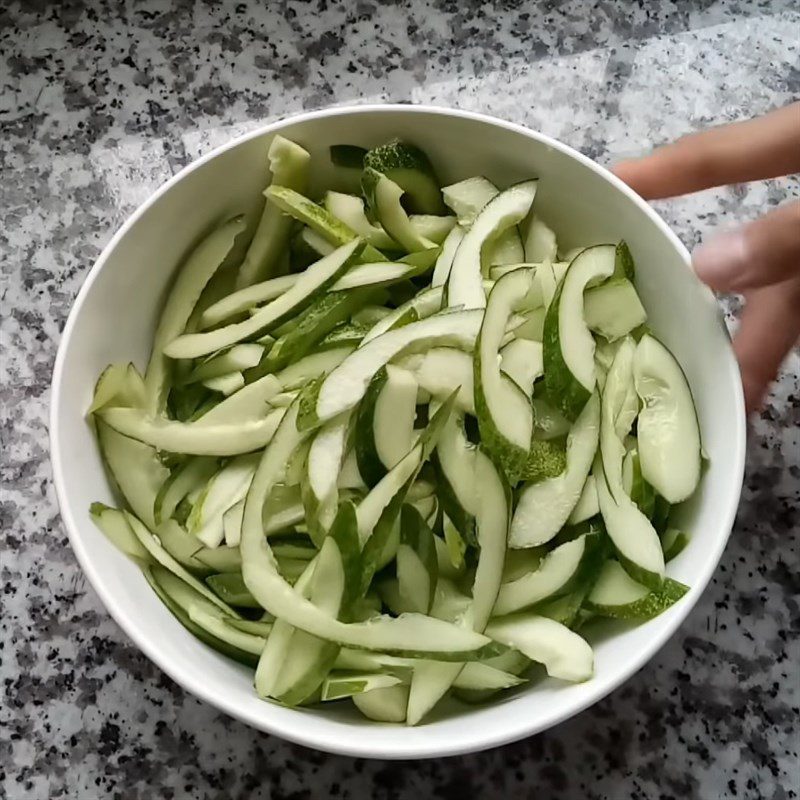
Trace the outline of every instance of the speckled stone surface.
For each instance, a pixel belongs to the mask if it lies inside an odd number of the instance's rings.
[[[29,0],[0,8],[0,368],[1,670],[0,795],[11,800],[71,798],[395,798],[666,798],[794,798],[800,794],[798,684],[800,473],[800,360],[795,353],[752,432],[744,496],[732,539],[710,587],[682,629],[638,675],[594,708],[546,733],[489,753],[428,763],[368,762],[314,753],[251,730],[187,695],[141,655],[109,618],[78,568],[61,524],[50,478],[46,421],[51,367],[70,304],[98,252],[134,207],[171,174],[206,150],[257,123],[303,109],[378,99],[446,104],[485,111],[542,129],[604,162],[640,152],[681,133],[768,110],[800,96],[800,14],[793,0],[598,3],[351,2],[94,2]],[[783,180],[735,187],[660,204],[661,211],[690,247],[717,225],[733,224],[798,193],[797,183]]]

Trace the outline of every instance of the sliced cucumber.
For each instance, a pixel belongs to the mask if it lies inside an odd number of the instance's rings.
[[[277,373],[275,377],[284,390],[293,390],[301,387],[309,381],[325,375],[340,365],[353,351],[353,347],[347,346],[310,354],[306,356]]]
[[[557,259],[557,245],[555,233],[535,213],[531,213],[527,222],[527,226],[524,238],[524,250],[525,260],[529,262],[542,262],[546,261],[553,262]]]
[[[94,523],[98,527],[117,549],[140,565],[150,563],[152,560],[148,551],[135,535],[129,524],[123,511],[95,502],[90,507],[90,515]]]
[[[665,562],[667,563],[677,556],[686,546],[689,542],[689,537],[685,532],[674,528],[667,528],[661,536],[661,541]]]
[[[537,181],[527,181],[515,185],[501,193],[487,204],[478,215],[456,251],[447,284],[447,303],[449,307],[478,308],[484,308],[486,304],[482,281],[482,249],[496,240],[506,230],[520,222],[528,213],[536,193]]]
[[[210,589],[221,599],[230,605],[249,608],[261,608],[247,589],[244,583],[240,573],[229,572],[208,576],[205,580]]]
[[[475,415],[474,397],[473,358],[467,352],[448,347],[433,347],[423,353],[410,355],[399,360],[399,364],[413,373],[420,389],[435,398],[442,400],[457,388],[456,401],[456,408],[466,413]]]
[[[614,278],[586,291],[584,298],[584,313],[586,324],[590,330],[611,341],[621,338],[646,322],[647,316],[633,284],[625,278]]]
[[[589,474],[586,479],[584,486],[579,499],[572,511],[567,521],[571,525],[576,525],[590,519],[600,513],[594,474]]]
[[[573,682],[585,681],[592,677],[594,667],[592,650],[585,640],[565,626],[553,620],[532,613],[522,613],[492,620],[486,628],[487,635],[519,651],[532,660],[543,664],[550,676]]]
[[[546,311],[545,307],[539,307],[525,312],[521,315],[522,321],[513,328],[513,334],[515,338],[530,340],[539,343],[543,341],[543,334]]]
[[[259,223],[237,275],[237,287],[242,288],[263,280],[276,274],[287,247],[291,228],[291,221],[270,204],[266,203]],[[298,145],[276,134],[271,143],[268,152],[273,185],[286,187],[303,193],[307,188],[310,160],[310,154]]]
[[[409,609],[424,614],[428,613],[432,605],[438,579],[438,563],[435,550],[434,535],[419,512],[412,506],[404,504],[400,516],[400,544],[397,551],[396,564],[399,595],[404,606]]]
[[[202,382],[204,387],[208,389],[221,394],[226,397],[231,395],[245,386],[245,379],[241,372],[232,372],[212,378],[207,379]]]
[[[443,291],[441,287],[436,287],[421,292],[399,306],[374,325],[370,332],[362,340],[362,346],[378,336],[394,328],[400,327],[430,317],[441,309]]]
[[[394,357],[411,347],[420,349],[437,345],[455,345],[466,349],[473,346],[481,323],[482,314],[478,311],[441,314],[385,333],[363,344],[336,368],[321,382],[314,402],[308,404],[300,424],[304,427],[317,425],[354,407],[363,397],[372,376]]]
[[[361,713],[368,718],[378,722],[395,723],[401,723],[405,721],[409,690],[408,685],[404,684],[399,684],[386,688],[378,688],[353,695],[352,700]]]
[[[455,225],[447,235],[442,244],[442,248],[437,260],[431,282],[431,288],[444,286],[447,282],[455,254],[465,234],[465,229],[459,225]]]
[[[380,225],[376,225],[370,222],[366,215],[362,198],[355,196],[332,191],[325,193],[324,206],[329,213],[343,223],[372,246],[381,249],[398,249],[398,245],[386,232]]]
[[[530,400],[532,396],[534,383],[543,373],[543,364],[542,345],[538,342],[522,338],[513,340],[500,349],[500,370],[512,380],[525,394]]]
[[[330,673],[323,683],[321,697],[322,701],[328,701],[341,699],[380,689],[386,689],[402,683],[401,678],[394,675],[383,673],[336,672]]]
[[[696,489],[700,475],[701,450],[699,427],[690,388],[681,367],[669,351],[651,335],[644,335],[637,346],[633,362],[635,389],[644,406],[639,415],[638,424],[638,445],[642,474],[661,496],[673,504],[685,499]]]
[[[189,459],[172,473],[162,486],[159,491],[154,502],[153,517],[156,525],[171,517],[179,503],[191,492],[201,490],[219,467],[219,460],[209,457],[195,457]]]
[[[255,314],[245,321],[228,325],[211,331],[185,334],[174,339],[165,346],[164,353],[171,358],[191,358],[207,354],[256,336],[280,324],[310,304],[316,296],[327,290],[359,257],[363,249],[364,242],[356,238],[320,260],[301,273],[294,285],[282,295],[258,310]]]
[[[392,312],[392,310],[383,306],[377,305],[368,305],[355,312],[352,316],[351,320],[354,325],[363,325],[372,327]]]
[[[454,688],[476,691],[496,690],[514,687],[526,683],[525,679],[487,664],[479,662],[472,662],[465,665],[453,683]]]
[[[409,216],[409,221],[412,227],[418,235],[439,245],[443,243],[456,224],[457,220],[452,216],[444,216],[421,214],[413,214]]]
[[[125,407],[143,407],[147,404],[143,380],[132,363],[118,363],[109,365],[101,374],[96,384],[92,402],[86,413],[90,415],[109,405],[117,405]]]
[[[562,527],[579,500],[597,448],[600,417],[600,402],[596,395],[592,395],[576,421],[568,436],[566,452],[566,468],[563,474],[525,487],[520,496],[512,521],[509,536],[509,546],[519,548],[536,546],[550,541]]]
[[[571,263],[563,281],[557,286],[555,295],[546,314],[543,337],[544,373],[545,383],[550,400],[570,419],[576,419],[581,410],[588,400],[595,386],[594,341],[584,319],[584,290],[591,282],[607,278],[613,273],[615,249],[614,245],[598,245],[583,250]]]
[[[205,309],[200,318],[200,328],[205,329],[210,328],[232,318],[245,313],[263,303],[276,299],[293,287],[298,277],[297,273],[281,276],[248,286],[225,296]]]
[[[204,288],[232,248],[235,239],[245,228],[244,218],[240,216],[227,222],[208,235],[192,253],[180,269],[174,284],[170,290],[154,336],[152,352],[145,376],[146,411],[152,415],[160,414],[165,410],[171,369],[171,364],[165,353],[166,346],[183,332]]]
[[[191,424],[201,428],[222,425],[232,421],[241,422],[256,422],[262,419],[269,409],[269,401],[282,390],[281,384],[275,376],[268,375],[247,385],[206,412]]]

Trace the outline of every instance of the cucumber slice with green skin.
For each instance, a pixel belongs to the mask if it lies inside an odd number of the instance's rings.
[[[327,256],[335,250],[336,246],[315,230],[305,225],[301,230],[299,235],[301,239],[308,248],[319,256]]]
[[[148,552],[153,560],[182,580],[186,584],[231,617],[238,618],[242,617],[226,603],[217,597],[213,592],[190,573],[174,558],[167,552],[158,539],[146,528],[142,522],[128,512],[124,512],[128,523],[139,541]]]
[[[366,215],[362,198],[338,192],[329,191],[325,193],[324,206],[329,213],[343,223],[372,246],[381,249],[396,250],[400,247],[386,232],[380,225],[375,225],[369,221]]]
[[[556,235],[535,213],[531,213],[527,222],[524,238],[524,252],[526,261],[530,262],[557,261],[557,248]]]
[[[543,360],[541,343],[525,339],[515,339],[500,349],[500,370],[512,380],[525,394],[529,399],[532,398],[534,381],[543,374]]]
[[[643,478],[663,497],[670,503],[675,504],[689,497],[697,486],[700,476],[701,449],[699,427],[690,388],[681,367],[669,351],[651,335],[644,335],[637,346],[633,361],[633,371],[636,391],[643,404],[637,427],[639,456]]]
[[[402,187],[384,175],[367,167],[362,176],[362,185],[369,187],[368,191],[372,199],[372,206],[383,227],[393,239],[409,252],[424,250],[435,247],[435,243],[418,232],[416,228],[412,225],[408,215],[402,205],[401,200],[404,194]]]
[[[466,349],[473,347],[480,326],[482,314],[479,310],[441,314],[385,333],[362,345],[321,381],[315,399],[311,393],[303,408],[300,423],[304,429],[321,423],[351,409],[362,400],[372,376],[391,360],[409,348],[425,348],[438,345],[452,345]]]
[[[342,363],[353,351],[353,347],[347,346],[310,354],[284,368],[274,376],[284,390],[293,390],[304,386],[307,382],[326,375]]]
[[[195,552],[195,558],[206,566],[211,570],[221,573],[232,573],[241,572],[241,556],[238,546],[221,546],[216,548],[201,548]]]
[[[297,431],[297,408],[291,407],[274,439],[266,449],[250,488],[245,507],[241,544],[243,577],[253,596],[277,619],[285,619],[290,625],[339,644],[362,649],[381,651],[397,655],[421,656],[462,661],[482,657],[498,649],[487,637],[419,615],[409,614],[394,619],[381,616],[362,623],[345,623],[331,619],[292,589],[278,573],[277,563],[261,530],[261,510],[267,495],[281,473],[286,460],[307,434]]]
[[[164,549],[180,564],[190,570],[197,573],[207,573],[208,569],[205,564],[196,557],[197,552],[201,549],[201,545],[194,536],[190,535],[175,519],[165,520],[156,530],[157,537]]]
[[[222,425],[232,422],[256,422],[262,419],[269,408],[269,400],[279,393],[283,387],[277,378],[272,375],[268,375],[249,384],[208,410],[191,424],[201,428]]]
[[[229,626],[237,630],[257,636],[262,637],[265,641],[271,633],[273,626],[272,622],[257,620],[240,620],[232,619],[225,621]]]
[[[600,513],[594,474],[589,474],[586,479],[584,486],[579,499],[572,511],[567,521],[569,525],[576,525],[590,519]]]
[[[129,525],[123,511],[96,502],[91,504],[89,511],[93,522],[117,549],[140,565],[144,565],[152,561],[149,553],[140,542]]]
[[[288,246],[292,222],[267,202],[257,228],[237,275],[237,288],[242,288],[274,275],[279,271],[283,256]],[[310,161],[310,154],[298,145],[280,136],[275,136],[271,142],[268,154],[272,176],[272,184],[288,187],[299,192],[306,191],[308,180]]]
[[[170,474],[159,459],[155,449],[149,445],[123,435],[105,423],[102,417],[98,417],[96,426],[98,441],[102,455],[115,484],[135,515],[142,520],[148,528],[155,529],[154,506],[161,487],[168,479]],[[114,410],[109,408],[104,413]]]
[[[397,554],[397,577],[400,596],[406,607],[424,614],[428,613],[432,605],[438,579],[438,566],[433,533],[421,515],[413,506],[404,505],[400,514],[400,543]]]
[[[584,319],[584,291],[589,283],[609,277],[613,273],[615,249],[614,245],[598,245],[583,250],[571,263],[563,280],[558,286],[546,314],[543,336],[544,378],[549,400],[569,419],[576,419],[592,393],[596,382],[594,357],[595,345]]]
[[[225,545],[229,547],[238,547],[241,534],[241,525],[244,507],[244,499],[241,499],[225,511],[222,517]]]
[[[501,585],[493,612],[497,616],[509,614],[568,593],[585,578],[589,571],[596,572],[599,565],[597,556],[598,548],[595,536],[582,536],[557,547],[545,556],[537,570],[512,581]]]
[[[119,363],[110,365],[103,370],[95,386],[92,403],[86,412],[88,416],[109,405],[116,405],[126,407],[145,407],[146,399],[143,380],[132,363]]]
[[[238,662],[253,667],[258,659],[250,653],[233,646],[210,633],[205,629],[192,621],[184,607],[175,600],[162,586],[162,581],[186,603],[186,591],[190,591],[189,598],[194,599],[201,596],[196,593],[192,592],[190,588],[183,584],[168,570],[156,564],[143,570],[144,576],[161,601],[186,629],[197,638],[218,652]]]
[[[193,358],[213,352],[268,331],[300,312],[338,280],[358,259],[364,248],[364,242],[356,238],[309,267],[306,271],[300,274],[293,287],[271,302],[261,308],[247,320],[202,333],[191,333],[178,336],[165,346],[164,353],[171,358]]]
[[[240,573],[231,573],[221,573],[209,576],[205,580],[209,588],[221,599],[230,605],[249,608],[261,608],[247,589]]]
[[[648,519],[652,520],[654,515],[656,494],[652,486],[642,476],[638,450],[634,448],[626,453],[622,467],[622,479],[625,492]]]
[[[438,570],[440,577],[452,580],[458,580],[463,574],[464,570],[463,551],[454,559],[451,558],[450,551],[447,544],[442,536],[436,535],[434,541],[437,558]],[[448,521],[449,526],[455,531],[454,525]],[[455,535],[460,537],[456,530]]]
[[[181,500],[191,492],[202,488],[219,468],[219,459],[208,457],[196,457],[189,459],[180,467],[171,473],[160,489],[154,501],[153,517],[156,525],[171,517]]]
[[[329,150],[330,161],[336,166],[348,169],[355,169],[362,170],[364,159],[367,153],[366,149],[358,146],[346,144],[330,145]]]
[[[230,456],[250,452],[264,447],[272,438],[284,413],[284,409],[275,409],[258,421],[245,421],[237,424],[201,425],[194,423],[186,423],[160,418],[149,418],[139,409],[110,408],[103,412],[103,422],[122,435],[145,443],[160,450],[191,455]],[[152,504],[147,513],[152,519]]]
[[[298,278],[298,274],[289,274],[251,285],[227,295],[205,309],[200,318],[200,329],[208,329],[239,315],[246,313],[251,309],[263,303],[276,299],[294,286]]]
[[[688,587],[667,577],[661,589],[653,591],[633,580],[617,560],[609,559],[603,566],[592,590],[585,601],[586,609],[603,616],[625,619],[648,620],[657,616],[676,602],[688,591]]]
[[[425,272],[432,267],[440,252],[438,247],[433,247],[416,251],[396,262],[382,262],[368,263],[355,266],[337,281],[332,288],[335,291],[349,290],[366,286],[385,285],[396,283],[415,277]]]
[[[245,379],[241,372],[233,372],[212,378],[203,381],[203,386],[226,397],[231,395],[245,386]]]
[[[363,401],[359,404],[355,424],[355,448],[359,471],[368,486],[374,486],[412,449],[418,384],[410,371],[388,364],[378,372],[370,383]]]
[[[440,214],[443,210],[441,191],[433,168],[426,154],[416,146],[399,140],[394,140],[388,143],[369,150],[363,160],[362,190],[373,209],[376,204],[372,195],[372,185],[367,175],[370,169],[383,175],[400,186],[407,197],[410,210],[422,214]]]
[[[456,408],[465,413],[475,415],[473,359],[469,353],[449,347],[433,347],[424,353],[409,355],[399,360],[398,364],[412,372],[420,388],[433,397],[441,400],[453,392],[454,388],[458,387],[455,402]]]
[[[602,336],[610,342],[623,337],[647,321],[647,316],[633,284],[625,278],[613,278],[600,285],[587,290],[584,297],[584,315],[586,324],[590,330]]]
[[[487,634],[496,640],[519,651],[532,660],[543,664],[550,676],[573,682],[585,681],[592,677],[594,666],[592,649],[584,639],[565,626],[553,620],[528,612],[492,620],[486,628]]]
[[[284,213],[306,225],[336,247],[340,248],[358,238],[357,234],[345,224],[331,215],[326,209],[288,187],[272,185],[265,192],[268,202],[273,204]],[[362,252],[357,254],[357,258],[371,262],[376,261],[387,260],[379,250],[365,242]]]
[[[442,248],[436,263],[431,281],[431,288],[444,286],[447,282],[455,254],[465,234],[465,229],[459,225],[455,225],[447,235],[442,244]]]
[[[380,673],[365,673],[332,671],[322,684],[321,701],[329,701],[342,699],[374,690],[392,687],[402,683],[401,678],[390,674]]]
[[[348,323],[342,323],[338,325],[325,336],[317,345],[317,350],[322,350],[334,347],[348,346],[356,348],[361,342],[370,329],[372,325],[352,322]]]
[[[482,443],[502,467],[512,486],[523,473],[528,457],[533,430],[533,417],[530,400],[516,384],[501,373],[500,366],[499,349],[508,319],[517,304],[521,302],[532,286],[535,273],[531,270],[517,270],[501,278],[495,285],[490,294],[474,355],[475,391],[475,405]]]
[[[467,439],[462,418],[452,415],[445,424],[432,460],[437,473],[437,493],[445,514],[466,541],[473,545],[476,544],[475,518],[477,493],[476,478],[476,447]],[[463,562],[463,554],[459,560]]]
[[[503,584],[512,582],[529,574],[537,570],[548,553],[547,547],[536,547],[523,550],[509,550],[506,552],[502,579]]]
[[[264,354],[264,346],[254,343],[235,345],[221,354],[210,357],[197,366],[186,378],[182,383],[200,382],[248,369],[258,364]]]
[[[190,255],[182,266],[169,293],[154,336],[152,352],[145,375],[145,408],[150,415],[159,415],[165,410],[172,366],[164,351],[165,347],[183,332],[204,288],[232,248],[235,239],[245,228],[244,218],[240,216],[225,223],[206,237]]]
[[[265,637],[242,631],[229,624],[226,618],[217,611],[209,611],[207,607],[202,607],[197,604],[191,604],[188,610],[189,617],[194,623],[203,628],[211,634],[233,646],[257,656],[262,652],[266,642]]]
[[[369,326],[371,328],[380,321],[384,319],[388,314],[393,313],[391,309],[378,305],[368,305],[357,311],[353,314],[351,320],[353,324]]]
[[[689,541],[688,535],[684,532],[674,528],[668,528],[661,536],[661,541],[665,562],[669,562],[684,550]]]
[[[527,680],[518,676],[481,662],[472,662],[465,665],[452,684],[454,688],[475,691],[494,691],[521,685]]]
[[[379,722],[392,723],[401,723],[405,721],[409,690],[408,684],[399,684],[394,686],[366,691],[352,696],[353,703],[366,718]]]
[[[615,261],[614,278],[623,278],[633,283],[635,279],[635,265],[633,257],[626,242],[622,239],[617,246],[615,254]]]
[[[522,313],[523,320],[520,324],[514,327],[513,334],[517,339],[524,339],[536,342],[541,343],[543,339],[544,324],[546,313],[544,306]]]
[[[550,541],[564,525],[579,499],[597,449],[600,418],[600,402],[596,395],[592,395],[569,433],[566,449],[566,469],[562,474],[525,487],[520,496],[512,521],[509,536],[509,547],[520,548],[537,546]]]
[[[393,329],[430,317],[441,309],[443,292],[441,286],[422,291],[392,311],[375,325],[362,341],[361,346],[365,345],[374,338]]]
[[[509,188],[490,201],[478,215],[456,251],[447,284],[447,302],[449,307],[476,308],[485,308],[486,302],[483,286],[481,259],[482,250],[496,240],[504,231],[520,222],[528,213],[536,193],[537,181],[525,181]]]
[[[409,221],[412,227],[418,235],[433,242],[438,245],[442,244],[456,224],[457,220],[452,216],[445,216],[421,214],[413,215],[409,215]]]
[[[496,241],[488,245],[487,254],[482,257],[482,261],[486,262],[490,265],[488,269],[484,266],[483,271],[488,276],[491,266],[498,265],[502,266],[521,263],[524,259],[523,244],[516,226],[512,226],[503,232]]]

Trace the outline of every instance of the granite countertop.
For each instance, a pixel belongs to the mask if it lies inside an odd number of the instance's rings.
[[[10,800],[72,798],[397,798],[526,797],[589,798],[796,798],[800,793],[798,699],[798,528],[800,524],[800,360],[795,352],[752,432],[743,500],[731,541],[709,588],[681,630],[635,678],[586,713],[527,741],[474,756],[415,763],[369,762],[311,752],[250,729],[186,694],[145,658],[110,619],[78,567],[59,518],[48,459],[47,416],[50,375],[61,329],[80,285],[102,247],[137,204],[184,164],[242,130],[298,110],[373,100],[428,102],[484,111],[543,130],[603,162],[638,153],[682,133],[781,106],[800,95],[800,14],[793,0],[583,3],[334,2],[293,3],[150,1],[133,3],[27,0],[0,9],[0,277],[2,355],[0,365],[2,564],[0,756],[0,794]],[[798,193],[797,182],[779,180],[724,189],[658,205],[689,247],[717,225],[733,224]]]

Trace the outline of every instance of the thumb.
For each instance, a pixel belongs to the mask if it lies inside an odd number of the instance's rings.
[[[696,248],[693,254],[693,264],[698,277],[714,289],[721,291],[741,292],[755,287],[775,284],[800,274],[800,202],[792,202],[739,229],[720,234]]]

